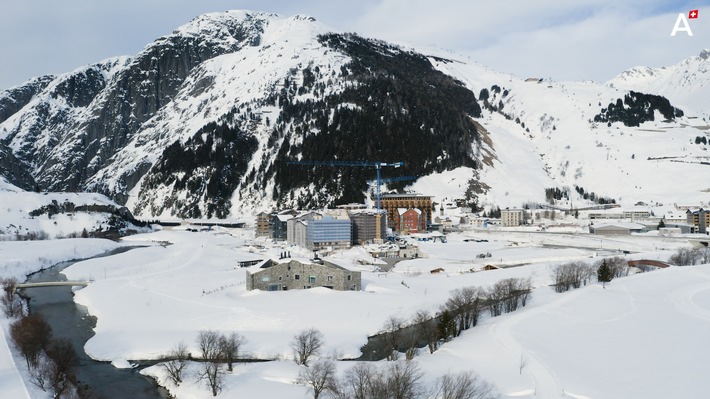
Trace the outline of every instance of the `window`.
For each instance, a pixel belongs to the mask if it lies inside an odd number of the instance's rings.
[[[282,276],[279,276],[278,279],[278,281],[282,281]]]
[[[279,284],[269,284],[267,290],[270,291],[277,291],[281,290],[281,285]]]
[[[327,281],[329,282],[333,282],[333,276],[327,276]]]
[[[294,277],[295,280],[300,280],[300,276],[299,274],[295,274]]]
[[[347,277],[347,281],[351,281],[351,277],[353,276],[349,275]]]
[[[270,280],[270,276],[262,276],[261,279],[262,282],[269,282]]]
[[[316,276],[309,276],[309,283],[311,284],[315,284],[316,282]]]

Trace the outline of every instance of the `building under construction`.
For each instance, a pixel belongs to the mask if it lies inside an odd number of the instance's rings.
[[[432,212],[433,206],[432,197],[419,194],[386,194],[381,196],[381,208],[387,212],[388,226],[396,232],[401,232],[403,227],[402,216],[404,213],[400,210],[416,209],[420,210],[419,225],[418,231],[426,231],[427,227],[432,222]]]

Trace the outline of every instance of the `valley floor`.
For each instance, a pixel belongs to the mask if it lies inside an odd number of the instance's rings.
[[[389,273],[378,272],[369,255],[361,248],[333,253],[327,259],[362,272],[362,292],[339,292],[321,288],[280,292],[246,291],[245,283],[246,269],[237,267],[237,261],[272,258],[287,250],[296,259],[307,259],[311,253],[253,237],[250,230],[221,229],[205,232],[170,230],[129,237],[120,245],[148,245],[118,255],[80,262],[64,271],[69,280],[91,279],[91,285],[76,292],[75,300],[97,317],[96,334],[84,348],[95,359],[112,361],[117,367],[129,367],[129,360],[158,358],[182,341],[196,354],[198,331],[238,332],[247,339],[244,356],[275,360],[263,363],[240,363],[226,377],[222,397],[271,397],[308,398],[306,388],[295,383],[300,368],[290,359],[289,343],[295,333],[306,328],[317,327],[325,337],[324,355],[346,358],[359,356],[366,337],[382,330],[387,318],[393,315],[409,320],[420,308],[434,313],[445,303],[453,289],[469,286],[487,287],[508,277],[531,277],[534,288],[530,303],[521,310],[491,319],[486,313],[478,325],[442,346],[434,355],[423,349],[415,360],[424,375],[422,382],[430,386],[437,377],[450,371],[473,370],[494,385],[501,397],[532,398],[680,398],[703,397],[710,387],[703,375],[703,364],[710,355],[710,349],[705,343],[710,311],[710,266],[674,267],[615,279],[605,287],[597,283],[565,293],[557,293],[549,286],[551,265],[577,260],[591,263],[603,256],[630,250],[629,259],[666,259],[677,248],[690,245],[686,241],[637,236],[611,238],[570,234],[541,234],[533,232],[470,231],[448,235],[448,243],[418,242],[425,257],[401,262]],[[56,240],[24,244],[33,251],[9,242],[0,242],[0,252],[12,254],[13,263],[0,263],[4,275],[21,275],[38,266],[37,259],[43,251],[53,252],[43,258],[53,263],[74,257],[74,251],[85,251],[84,256],[110,249],[117,244],[96,240]],[[18,377],[24,372],[22,360],[0,343],[0,397],[49,397]],[[178,387],[167,381],[161,367],[151,367],[142,372],[154,375],[179,398],[209,398],[212,394],[194,376],[199,365],[191,364],[187,380]],[[476,271],[488,264],[519,265],[486,272]],[[338,374],[342,373],[357,362],[338,362]],[[430,274],[434,268],[443,268],[444,273]],[[469,238],[485,239],[489,242],[473,242]]]

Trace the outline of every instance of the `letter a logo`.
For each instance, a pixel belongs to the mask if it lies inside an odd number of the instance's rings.
[[[678,16],[677,20],[673,29],[671,33],[671,36],[675,36],[678,31],[687,32],[688,36],[693,36],[693,34],[688,21],[684,13],[679,13]]]

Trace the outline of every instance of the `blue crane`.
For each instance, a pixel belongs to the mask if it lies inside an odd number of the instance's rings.
[[[329,166],[341,166],[364,167],[375,167],[377,174],[377,178],[376,205],[377,211],[380,211],[380,188],[382,180],[381,177],[381,167],[393,167],[397,168],[403,166],[405,162],[396,162],[392,163],[363,161],[292,161],[287,164],[300,165]]]

